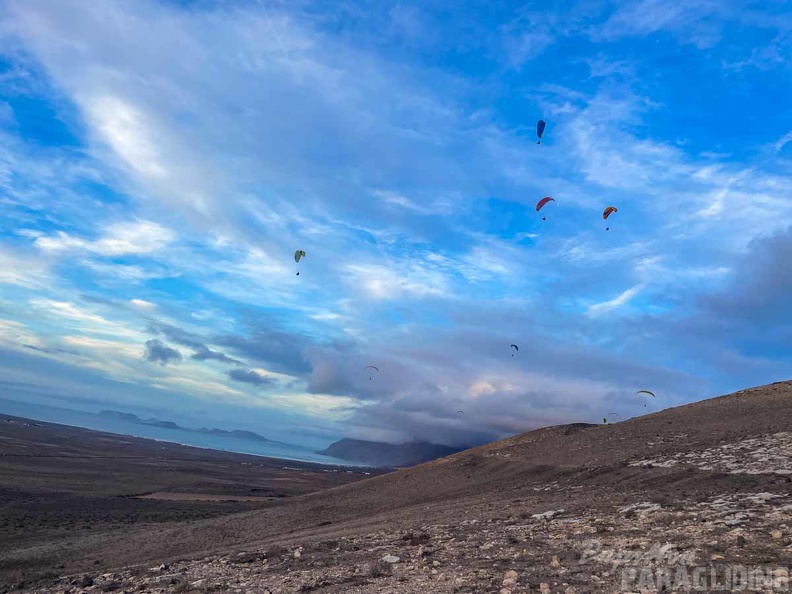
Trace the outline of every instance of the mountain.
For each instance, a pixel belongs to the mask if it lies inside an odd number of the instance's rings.
[[[233,584],[244,591],[295,591],[368,593],[477,592],[621,592],[692,591],[730,591],[722,585],[755,570],[780,587],[741,587],[737,591],[783,591],[792,561],[792,380],[759,387],[606,425],[577,423],[543,428],[421,464],[330,489],[283,500],[267,508],[191,522],[159,524],[156,539],[145,524],[95,537],[73,535],[12,551],[14,562],[30,573],[41,572],[51,580],[51,568],[64,562],[63,577],[53,581],[51,591],[66,590],[79,572],[91,572],[98,590],[113,582],[130,591],[158,588],[163,579],[160,563],[187,588],[197,581],[207,591]]]
[[[149,419],[142,419],[134,414],[110,410],[104,410],[97,414],[103,417],[139,424],[168,429],[185,431],[197,433],[209,434],[222,437],[230,437],[250,440],[269,443],[277,443],[262,436],[254,432],[243,430],[225,430],[213,428],[211,429],[206,428],[194,429],[183,427],[171,421],[165,421],[151,418]]]
[[[411,466],[439,458],[461,451],[461,448],[455,448],[424,442],[416,442],[401,444],[393,444],[344,438],[332,444],[324,450],[316,453],[354,462],[364,463],[370,466],[394,468]]]
[[[225,437],[229,437],[274,443],[276,443],[254,432],[243,430],[234,430],[210,429],[202,428],[193,431]]]

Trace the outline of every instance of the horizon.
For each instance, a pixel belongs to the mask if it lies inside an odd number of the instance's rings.
[[[192,426],[254,431],[269,439],[307,446],[346,438],[395,443],[423,441],[450,446],[475,445],[549,425],[599,422],[614,411],[620,420],[788,378],[792,244],[792,110],[777,109],[791,93],[792,10],[746,1],[665,4],[656,0],[530,7],[401,2],[386,10],[369,3],[154,1],[9,0],[0,6],[0,363],[0,398],[94,413],[108,408]],[[539,146],[535,129],[539,119],[548,123]],[[536,203],[547,195],[555,199],[537,212]],[[619,208],[604,222],[603,208]]]

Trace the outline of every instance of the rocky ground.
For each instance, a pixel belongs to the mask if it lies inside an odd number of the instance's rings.
[[[610,426],[577,425],[540,430],[413,468],[295,499],[278,508],[198,522],[190,534],[196,538],[233,532],[239,543],[206,555],[176,554],[160,562],[91,569],[47,578],[22,589],[29,592],[181,592],[462,593],[579,592],[742,591],[761,592],[788,591],[788,572],[792,564],[792,480],[789,461],[790,433],[781,430],[792,418],[792,383],[783,383]]]
[[[674,567],[680,562],[690,567],[735,564],[754,567],[771,564],[778,588],[787,582],[787,567],[792,567],[792,494],[759,492],[714,496],[704,500],[642,501],[623,506],[602,506],[594,509],[550,510],[534,513],[472,508],[460,516],[477,516],[450,524],[426,524],[409,531],[382,531],[285,547],[277,546],[149,567],[130,568],[108,573],[67,576],[37,591],[56,592],[259,592],[283,593],[290,592],[408,593],[423,592],[496,592],[502,594],[525,592],[619,592],[624,567]],[[512,500],[511,510],[519,509],[525,501]],[[655,591],[652,583],[641,589]]]

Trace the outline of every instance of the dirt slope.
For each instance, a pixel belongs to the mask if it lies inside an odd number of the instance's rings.
[[[614,546],[641,550],[665,539],[695,553],[699,562],[730,561],[792,564],[790,553],[792,437],[792,382],[781,382],[611,425],[571,425],[541,429],[411,468],[288,500],[275,507],[201,521],[153,534],[144,528],[14,552],[15,561],[35,569],[36,559],[59,559],[65,564],[64,573],[97,572],[92,559],[102,550],[101,571],[115,567],[118,584],[145,584],[156,591],[169,591],[161,570],[136,575],[116,568],[137,563],[157,564],[166,559],[183,559],[176,575],[166,578],[199,591],[242,584],[240,591],[448,592],[521,591],[545,583],[554,591],[619,591],[606,564],[571,566],[585,540],[596,534]],[[400,558],[394,564],[379,561],[387,553]],[[187,559],[210,556],[199,563]]]

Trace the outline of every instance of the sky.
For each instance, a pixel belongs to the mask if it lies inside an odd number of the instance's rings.
[[[247,429],[292,442],[326,444],[342,437],[471,445],[551,424],[600,421],[611,411],[622,419],[789,377],[792,334],[792,10],[786,1],[703,0],[499,3],[334,1],[2,0],[0,4],[0,396],[11,399],[90,411],[111,408],[205,426]],[[547,120],[543,143],[536,144],[536,122]],[[545,195],[555,198],[538,214],[534,205]],[[609,204],[619,208],[605,223],[601,213]],[[657,398],[634,395],[645,388]]]

